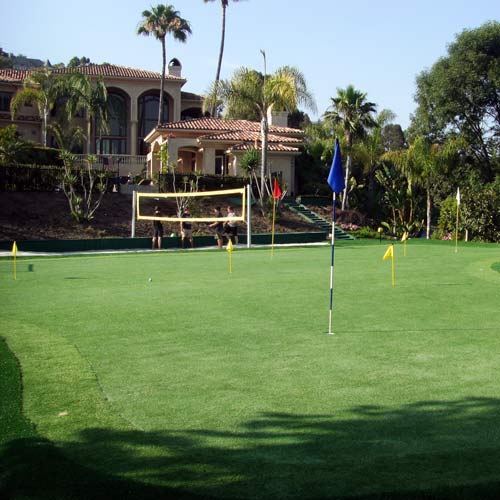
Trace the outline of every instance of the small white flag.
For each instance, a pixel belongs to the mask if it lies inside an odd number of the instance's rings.
[[[457,205],[460,205],[460,192],[458,187],[457,190],[456,198],[457,202]]]

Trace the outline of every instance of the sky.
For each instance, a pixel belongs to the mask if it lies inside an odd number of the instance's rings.
[[[313,120],[321,117],[337,94],[337,90],[350,84],[367,95],[367,100],[376,103],[378,111],[389,109],[396,114],[395,122],[406,128],[414,111],[415,77],[447,54],[447,46],[465,29],[475,28],[490,20],[500,21],[500,2],[496,0],[365,0],[340,1],[336,0],[231,0],[227,9],[225,48],[221,78],[230,78],[236,68],[243,66],[264,72],[262,49],[266,52],[268,74],[284,65],[296,66],[303,73],[317,106],[316,114],[306,110]],[[161,45],[155,38],[135,35],[143,10],[159,3],[134,0],[87,0],[78,3],[68,0],[23,0],[21,14],[18,3],[8,0],[0,0],[2,23],[0,46],[4,51],[57,63],[67,63],[74,56],[85,56],[95,63],[108,63],[161,72]],[[220,0],[206,3],[202,0],[168,0],[190,24],[193,32],[184,45],[167,37],[167,61],[175,57],[182,63],[182,76],[187,79],[183,91],[203,94],[215,77],[221,30],[221,13]]]

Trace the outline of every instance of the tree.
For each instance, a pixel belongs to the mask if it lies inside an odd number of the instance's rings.
[[[396,130],[401,130],[401,126],[390,123],[395,119],[396,115],[391,110],[383,109],[374,119],[376,126],[366,134],[363,140],[359,142],[353,150],[353,156],[359,162],[361,161],[364,167],[364,177],[368,179],[368,188],[367,211],[372,217],[376,208],[375,197],[375,171],[380,166],[381,158],[387,147],[387,140],[385,132],[393,127]]]
[[[408,196],[408,187],[406,179],[398,168],[391,162],[384,162],[381,168],[376,171],[375,176],[378,182],[384,188],[383,198],[389,207],[391,212],[391,223],[383,222],[381,224],[388,228],[393,236],[397,236],[400,229],[409,227],[412,223],[411,216],[408,212],[407,206]]]
[[[58,123],[56,122],[49,125],[49,129],[55,140],[58,148],[62,150],[71,151],[76,147],[84,144],[86,137],[81,127],[74,127],[67,123]]]
[[[74,68],[79,66],[83,66],[87,65],[91,63],[90,59],[84,56],[80,57],[74,56],[69,62],[67,66],[69,68]]]
[[[159,127],[164,120],[163,107],[166,61],[166,35],[171,34],[175,40],[185,43],[188,35],[192,33],[189,22],[181,17],[178,11],[176,11],[172,5],[166,5],[160,4],[150,10],[144,10],[142,13],[142,20],[137,29],[137,34],[147,36],[152,35],[161,42],[162,48],[162,67],[160,89],[158,124]]]
[[[222,11],[221,35],[221,39],[217,66],[216,75],[214,83],[215,91],[215,95],[217,95],[217,90],[218,84],[220,80],[220,76],[225,40],[226,18],[226,9],[229,4],[229,0],[220,0]],[[217,107],[215,98],[212,104],[211,115],[215,116],[216,109]],[[206,3],[213,2],[217,0],[202,0]],[[236,2],[240,0],[232,0]]]
[[[260,207],[264,208],[265,184],[265,178],[267,170],[268,117],[273,110],[280,111],[295,111],[300,104],[310,109],[315,110],[314,99],[308,90],[304,76],[296,67],[284,66],[279,68],[271,75],[263,75],[256,71],[243,67],[236,71],[231,80],[222,80],[216,89],[218,96],[225,106],[226,118],[239,118],[246,117],[250,114],[255,114],[261,122],[261,152]],[[211,104],[209,99],[205,106]],[[213,95],[213,89],[209,95]]]
[[[390,123],[382,127],[381,134],[381,139],[384,150],[387,151],[403,149],[406,145],[406,141],[401,125],[397,124]]]
[[[420,135],[415,138],[409,148],[400,150],[387,152],[384,156],[384,158],[392,161],[401,171],[403,175],[407,178],[409,195],[412,206],[413,204],[413,195],[415,190],[420,187],[425,190],[426,198],[426,238],[430,239],[432,204],[436,188],[442,182],[439,182],[441,174],[445,171],[446,164],[455,163],[461,149],[464,145],[463,141],[459,139],[451,139],[442,144],[434,143],[429,142],[425,137]],[[410,212],[413,217],[413,205]]]
[[[11,114],[14,119],[21,107],[28,103],[36,102],[42,122],[42,135],[43,145],[47,147],[47,138],[48,124],[50,113],[54,107],[58,98],[63,94],[65,88],[63,76],[56,75],[49,69],[45,67],[32,72],[26,79],[23,88],[15,94],[11,101]]]
[[[261,198],[260,187],[258,183],[257,174],[259,163],[259,154],[256,148],[249,148],[243,155],[240,161],[239,167],[245,172],[245,175],[249,180],[251,184],[254,180],[259,192],[259,198]]]
[[[70,118],[74,117],[78,111],[83,109],[86,113],[86,119],[87,129],[86,133],[87,145],[87,153],[90,153],[91,149],[92,126],[94,125],[96,136],[100,135],[108,130],[108,107],[107,90],[102,77],[92,80],[85,74],[78,72],[73,72],[69,78],[67,87],[68,95],[67,107]]]
[[[86,222],[91,220],[99,207],[106,192],[108,184],[108,174],[102,172],[98,173],[94,168],[96,158],[92,155],[88,155],[85,161],[86,167],[76,167],[76,157],[63,149],[60,155],[63,162],[63,167],[62,187],[69,204],[71,216],[78,222]],[[97,194],[97,199],[93,196]]]
[[[412,129],[426,136],[433,142],[439,141],[451,132],[462,136],[470,146],[470,152],[485,181],[491,181],[498,170],[498,149],[500,145],[500,65],[500,23],[491,21],[474,30],[465,30],[457,36],[455,42],[449,45],[447,55],[436,62],[430,70],[423,71],[417,78],[417,90],[416,95],[417,109],[412,119]]]
[[[16,125],[10,125],[4,128],[0,128],[0,164],[3,165],[17,164],[19,160],[19,156],[26,151],[28,147],[27,143],[20,138]]]
[[[340,126],[344,133],[347,145],[347,157],[345,179],[346,177],[346,187],[342,201],[342,210],[344,210],[347,204],[348,181],[352,162],[352,150],[353,144],[356,140],[364,138],[367,130],[376,126],[376,123],[372,115],[375,111],[377,105],[366,100],[367,94],[355,89],[351,84],[344,89],[337,88],[337,96],[331,98],[331,103],[330,110],[324,114],[324,118],[334,126]]]

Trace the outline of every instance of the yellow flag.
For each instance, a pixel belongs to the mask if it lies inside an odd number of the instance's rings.
[[[16,241],[14,241],[12,246],[12,250],[11,251],[13,256],[16,256],[18,251],[18,250],[17,246]]]
[[[403,234],[402,238],[401,239],[402,242],[406,241],[408,238],[408,233],[405,231]]]
[[[232,241],[233,240],[229,239],[226,250],[229,252],[232,252],[233,250],[233,246]]]
[[[391,245],[387,250],[383,257],[383,260],[385,260],[393,258],[393,245]]]

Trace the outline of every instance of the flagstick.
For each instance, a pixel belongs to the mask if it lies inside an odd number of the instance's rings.
[[[14,265],[13,274],[13,278],[14,280],[18,279],[16,277],[16,253],[14,253]]]
[[[272,248],[271,257],[273,257],[274,253],[274,243],[275,223],[275,215],[276,203],[276,199],[273,195],[273,208],[272,227]]]
[[[457,202],[456,221],[456,226],[455,245],[455,253],[459,252],[458,251],[458,228],[459,210],[459,205],[458,200],[457,198]]]
[[[404,245],[404,255],[406,258],[406,240],[405,238]]]
[[[232,252],[229,252],[229,272],[232,273]]]
[[[328,334],[333,336],[332,325],[332,320],[333,298],[333,288],[334,266],[334,255],[335,233],[335,208],[336,194],[337,193],[333,192],[332,209],[332,224],[331,247],[331,257],[330,280],[330,298],[329,321],[329,329]]]
[[[394,245],[393,243],[392,260],[391,258],[392,264],[392,288],[396,287],[395,286],[395,264],[394,249]]]

